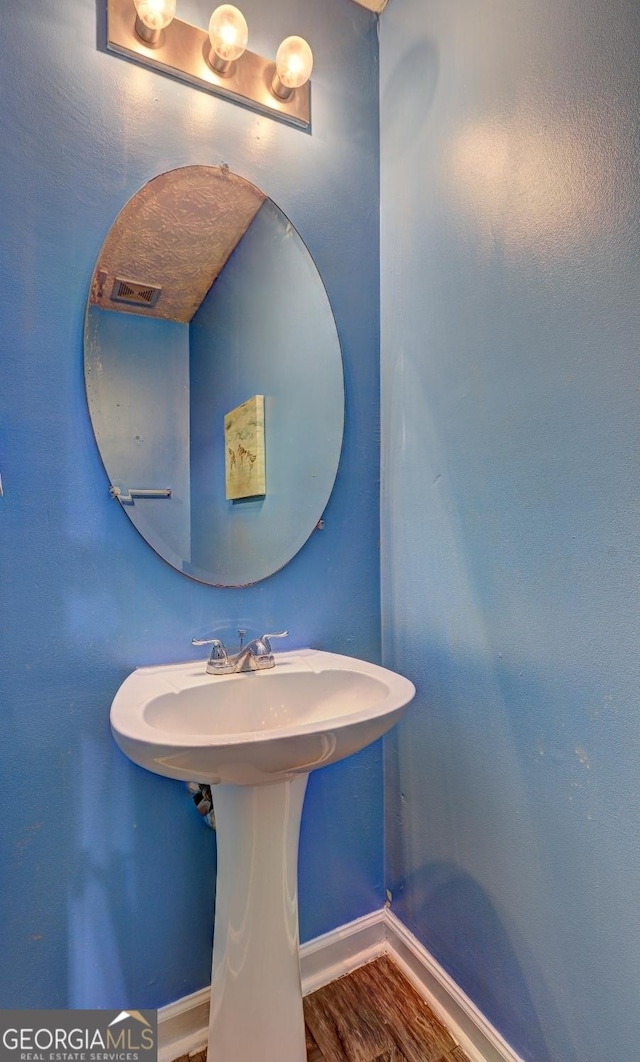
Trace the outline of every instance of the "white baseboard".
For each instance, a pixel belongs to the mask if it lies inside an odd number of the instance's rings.
[[[207,1047],[210,997],[210,987],[206,987],[163,1007],[158,1010],[158,1062],[169,1062]]]
[[[337,928],[300,946],[300,967],[303,995],[307,995],[362,966],[385,952],[387,940],[385,910],[378,910]]]
[[[389,909],[383,908],[301,945],[300,962],[303,994],[307,995],[383,954],[389,955],[444,1024],[469,1057],[470,1062],[523,1062],[498,1032],[420,942]],[[209,1009],[209,988],[205,988],[160,1009],[158,1015],[159,1062],[171,1062],[182,1055],[191,1054],[206,1047]]]
[[[420,942],[390,910],[386,909],[384,913],[387,930],[387,952],[467,1054],[472,1062],[522,1062],[522,1060],[457,984]]]

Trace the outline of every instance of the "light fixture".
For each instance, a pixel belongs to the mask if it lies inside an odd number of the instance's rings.
[[[216,9],[212,14],[209,25],[209,37],[211,45],[209,61],[213,69],[223,76],[229,76],[235,62],[245,53],[248,39],[248,28],[246,20],[239,9],[229,4],[224,4]]]
[[[172,21],[175,15],[176,0],[133,0],[136,11],[135,30],[141,39],[151,46],[157,46],[162,38],[162,32]]]
[[[276,53],[276,70],[272,79],[272,90],[279,99],[289,99],[296,90],[308,82],[313,66],[313,55],[309,44],[302,38],[298,36],[290,36],[281,43]]]
[[[310,126],[310,76],[313,60],[310,47],[301,37],[288,37],[279,47],[275,63],[247,50],[248,31],[246,20],[240,11],[229,3],[221,5],[212,13],[208,32],[175,18],[176,0],[105,0],[107,8],[107,49],[148,67],[277,119],[307,130]]]

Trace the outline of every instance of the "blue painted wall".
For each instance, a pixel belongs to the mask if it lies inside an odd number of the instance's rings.
[[[0,301],[3,376],[0,391],[0,467],[6,492],[0,502],[1,579],[0,828],[0,1006],[151,1006],[164,1004],[209,982],[215,845],[179,785],[136,769],[116,750],[107,727],[110,702],[121,681],[135,665],[190,657],[193,630],[240,620],[265,629],[291,629],[295,641],[377,658],[379,647],[377,299],[379,295],[377,45],[374,18],[345,0],[246,2],[252,49],[273,55],[280,40],[293,31],[306,35],[314,47],[313,136],[288,128],[104,53],[101,5],[91,0],[60,0],[54,6],[26,0],[3,18],[0,199],[3,205]],[[247,591],[213,589],[185,578],[152,553],[109,494],[89,422],[82,373],[83,314],[92,271],[103,239],[122,205],[150,177],[173,166],[224,161],[278,202],[304,237],[323,276],[336,315],[345,361],[347,428],[339,478],[326,514],[327,524],[281,573]],[[318,772],[310,784],[301,847],[301,930],[306,939],[380,905],[382,884],[380,748],[376,746],[353,762]],[[205,26],[210,10],[204,2],[183,3],[181,16]]]
[[[191,545],[189,440],[190,430],[189,326],[185,323],[104,310],[97,306],[89,306],[85,329],[85,379],[93,429],[110,483],[122,490],[169,488],[172,496],[161,499],[138,498],[124,510],[144,537],[163,557],[182,569],[184,560],[190,557]]]
[[[420,695],[387,751],[388,879],[396,910],[525,1058],[537,1062],[596,1062],[639,1055],[640,1017],[637,1001],[640,942],[640,764],[637,645],[640,628],[640,372],[639,178],[640,10],[635,0],[526,0],[452,4],[447,0],[392,0],[381,19],[383,480],[383,638],[385,658],[416,681]]]

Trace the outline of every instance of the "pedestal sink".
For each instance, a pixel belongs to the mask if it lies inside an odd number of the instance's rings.
[[[300,821],[308,773],[350,755],[381,736],[397,722],[416,692],[411,682],[389,670],[357,659],[314,650],[277,653],[275,669],[219,677],[205,674],[204,662],[140,668],[127,678],[118,691],[111,707],[111,726],[116,743],[131,760],[152,772],[186,781],[209,782],[212,786],[218,845],[218,862],[208,1062],[307,1062],[298,956],[297,858]]]

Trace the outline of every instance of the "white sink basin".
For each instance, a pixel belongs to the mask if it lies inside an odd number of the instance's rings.
[[[314,649],[277,653],[274,669],[234,675],[207,676],[204,661],[137,669],[121,686],[111,707],[111,725],[116,743],[132,761],[153,772],[178,779],[220,784],[253,785],[284,780],[344,758],[377,739],[396,723],[416,692],[412,682],[382,667],[355,659]]]

